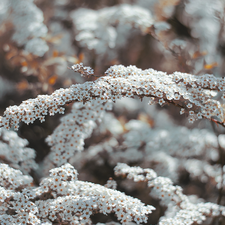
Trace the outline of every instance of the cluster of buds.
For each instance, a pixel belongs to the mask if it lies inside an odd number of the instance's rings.
[[[87,67],[82,64],[84,63],[79,63],[81,64],[76,64],[71,67],[71,68],[69,67],[67,67],[75,72],[80,73],[82,77],[85,77],[94,76],[94,71],[91,67]]]

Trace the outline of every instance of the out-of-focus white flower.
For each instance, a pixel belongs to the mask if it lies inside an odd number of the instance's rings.
[[[9,0],[2,8],[0,4],[0,23],[1,21],[1,12],[5,15],[5,19],[10,19],[13,24],[15,32],[12,36],[12,40],[20,46],[25,45],[25,49],[31,53],[38,56],[43,56],[48,50],[48,46],[44,40],[38,39],[41,37],[46,37],[48,29],[43,22],[44,20],[43,13],[33,2],[33,0],[19,0],[21,1],[13,0]]]
[[[49,50],[49,48],[46,42],[43,40],[39,38],[34,38],[30,40],[29,40],[25,46],[25,50],[32,53],[33,54],[38,56],[41,57]]]
[[[86,48],[90,50],[94,50],[96,54],[103,55],[107,54],[115,57],[115,50],[125,45],[128,38],[128,34],[132,32],[132,28],[139,30],[144,34],[146,34],[153,23],[153,20],[150,12],[143,8],[136,5],[121,4],[121,5],[105,8],[96,11],[89,9],[83,8],[73,11],[70,15],[72,19],[74,25],[75,35],[75,40],[78,41],[81,46]]]

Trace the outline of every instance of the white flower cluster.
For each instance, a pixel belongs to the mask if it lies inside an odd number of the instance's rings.
[[[128,34],[132,32],[132,27],[136,28],[140,30],[145,34],[152,25],[153,24],[153,20],[149,11],[143,8],[136,5],[122,4],[121,5],[105,8],[98,10],[94,10],[82,8],[76,10],[71,13],[71,17],[74,25],[75,33],[75,38],[79,43],[82,47],[86,47],[90,50],[95,50],[96,54],[103,55],[110,55],[110,51],[114,58],[116,53],[111,50],[112,49],[124,46],[126,43],[128,38]]]
[[[0,218],[1,224],[5,225],[12,224],[32,224],[32,225],[36,224],[40,224],[40,221],[37,216],[38,209],[36,205],[31,201],[29,201],[28,197],[22,193],[18,192],[14,192],[9,190],[5,190],[4,188],[0,187],[0,192],[1,200],[0,198],[1,209]],[[3,198],[1,197],[4,196]]]
[[[109,189],[100,185],[95,184],[87,182],[79,181],[67,183],[62,181],[61,189],[57,184],[52,183],[47,183],[45,179],[45,185],[51,185],[56,192],[56,196],[60,196],[54,199],[50,199],[46,201],[37,201],[36,203],[40,211],[41,217],[47,217],[53,221],[57,218],[57,214],[66,221],[73,221],[72,224],[83,224],[90,222],[90,216],[96,212],[102,213],[106,215],[110,213],[115,212],[118,219],[123,224],[133,220],[138,224],[142,223],[147,221],[147,214],[151,213],[154,207],[150,206],[146,206],[139,200],[126,195],[120,192],[115,190]],[[70,196],[66,196],[67,193],[70,193]]]
[[[90,67],[86,67],[82,64],[84,63],[79,63],[81,64],[76,64],[71,67],[71,69],[75,72],[77,72],[81,74],[81,76],[86,77],[88,77],[94,75],[94,70]]]
[[[47,35],[47,27],[43,23],[44,18],[43,13],[33,2],[33,0],[19,0],[21,1],[14,0],[10,0],[6,2],[8,11],[8,18],[12,21],[15,31],[11,39],[16,42],[20,46],[25,45],[25,49],[29,52],[35,55],[39,56],[43,56],[47,52],[49,48],[45,41],[41,39]]]
[[[100,120],[104,113],[106,109],[111,109],[112,106],[109,101],[105,104],[103,106],[99,100],[93,100],[92,102],[88,102],[84,104],[82,103],[74,103],[72,107],[72,111],[65,116],[61,118],[61,122],[59,126],[54,130],[53,134],[49,136],[46,140],[49,146],[51,146],[51,151],[49,156],[45,160],[45,164],[48,168],[52,168],[53,164],[59,166],[67,162],[69,158],[70,158],[77,152],[81,152],[84,148],[84,139],[88,138],[91,134],[96,125],[95,121]]]
[[[149,169],[143,169],[140,167],[130,167],[123,163],[118,163],[118,165],[114,168],[116,176],[126,175],[127,178],[135,181],[136,182],[143,181],[148,182],[148,187],[152,188],[151,195],[155,198],[159,198],[163,204],[167,205],[167,206],[173,202],[176,207],[177,205],[177,212],[174,218],[168,218],[162,219],[159,223],[159,225],[167,225],[176,224],[174,225],[186,224],[201,223],[207,219],[207,216],[211,218],[216,217],[220,215],[225,216],[225,207],[212,203],[202,203],[194,204],[190,202],[187,196],[182,193],[182,188],[179,186],[174,186],[172,182],[169,178],[161,177],[157,177],[157,174],[153,170]]]
[[[21,121],[26,123],[27,124],[33,123],[38,118],[41,122],[45,121],[45,115],[49,114],[53,115],[58,112],[59,113],[64,114],[64,112],[65,108],[61,107],[60,106],[60,105],[64,105],[70,101],[72,96],[68,93],[68,89],[64,94],[61,88],[60,90],[58,90],[50,96],[46,95],[40,95],[35,99],[29,99],[25,101],[19,106],[12,106],[7,108],[5,112],[3,117],[0,118],[0,127],[2,126],[8,129],[13,126],[15,130],[18,130],[19,126],[19,124]]]
[[[192,223],[202,224],[207,218],[207,217],[211,218],[221,216],[219,215],[225,216],[225,210],[224,206],[220,206],[216,204],[208,202],[206,203],[200,203],[196,204],[196,205],[189,202],[182,205],[182,210],[179,210],[173,218],[163,218],[159,223],[159,225],[168,225],[175,224],[173,225],[188,224],[194,224]]]
[[[12,224],[39,224],[40,221],[35,214],[39,211],[36,206],[32,201],[31,202],[25,194],[17,191],[22,191],[31,189],[33,185],[33,178],[27,175],[23,175],[21,171],[11,168],[6,164],[1,163],[0,166],[0,205],[1,209],[0,214],[0,218],[1,224],[5,225]]]
[[[5,222],[3,224],[13,223],[24,224],[39,224],[41,222],[64,222],[68,222],[75,225],[89,223],[91,222],[90,218],[91,214],[102,213],[106,215],[114,212],[118,219],[122,224],[126,224],[132,220],[139,224],[143,222],[147,222],[147,215],[151,213],[155,208],[149,205],[145,206],[140,200],[126,195],[118,191],[96,184],[77,180],[77,172],[70,164],[66,164],[60,167],[50,170],[50,177],[42,180],[39,187],[35,188],[23,189],[22,193],[9,191],[1,187],[0,194],[0,201],[2,204],[2,209],[0,214],[1,222]],[[6,165],[7,169],[3,170],[3,178],[7,179],[7,172],[11,169]]]
[[[23,188],[32,186],[33,178],[28,175],[23,175],[21,171],[19,170],[14,169],[8,166],[7,164],[1,163],[0,166],[0,185],[6,189],[9,190],[18,190]]]
[[[154,208],[150,205],[146,206],[137,199],[128,196],[118,191],[107,188],[97,184],[77,180],[78,172],[68,163],[60,167],[50,170],[50,177],[42,180],[39,187],[35,188],[31,187],[32,181],[31,177],[22,175],[21,171],[15,170],[5,164],[1,164],[0,170],[1,180],[0,196],[1,208],[0,218],[3,224],[25,223],[34,224],[38,224],[41,222],[52,224],[54,222],[69,222],[74,225],[91,223],[90,216],[97,213],[109,214],[114,212],[118,219],[123,224],[128,224],[132,220],[139,224],[143,222],[147,222],[147,214],[151,213]],[[143,169],[139,167],[130,167],[120,162],[115,168],[115,176],[125,175],[136,182],[145,181],[152,190],[151,195],[155,198],[159,198],[163,204],[168,205],[173,202],[176,207],[176,214],[173,218],[161,218],[160,225],[175,223],[193,224],[193,222],[202,223],[208,217],[215,217],[221,215],[225,216],[225,207],[210,203],[202,203],[194,204],[182,193],[182,189],[178,186],[173,186],[172,181],[168,178],[160,177],[151,169]],[[115,182],[110,179],[106,186],[115,188]],[[13,191],[22,190],[22,193]]]
[[[35,150],[24,146],[28,145],[28,141],[19,137],[16,132],[12,131],[9,131],[3,128],[0,128],[0,161],[7,162],[10,166],[14,168],[19,169],[24,173],[26,174],[30,172],[32,168],[34,171],[38,166],[35,161],[35,157],[36,155]]]
[[[147,97],[151,97],[151,102],[158,102],[161,106],[166,102],[182,108],[180,113],[189,112],[189,122],[193,123],[195,120],[203,118],[211,119],[212,115],[218,118],[216,122],[225,126],[224,119],[224,110],[219,101],[213,99],[215,93],[221,91],[223,94],[221,99],[224,99],[225,82],[224,78],[218,78],[212,75],[206,74],[202,76],[196,76],[189,74],[178,72],[168,75],[164,72],[156,71],[152,69],[143,70],[139,69],[135,66],[130,66],[126,67],[121,65],[117,65],[111,67],[105,72],[106,76],[98,78],[95,82],[88,81],[83,84],[76,84],[66,89],[61,88],[57,90],[51,95],[41,95],[34,99],[25,100],[20,106],[12,106],[7,108],[0,120],[0,127],[3,126],[8,129],[13,126],[16,130],[20,121],[22,121],[28,124],[37,119],[44,122],[44,117],[49,112],[51,116],[58,112],[63,114],[65,110],[61,106],[74,101],[83,102],[91,101],[93,99],[99,99],[103,103],[109,100],[115,101],[124,97],[128,97],[139,96],[140,98]]]
[[[115,189],[117,188],[117,182],[111,178],[110,178],[104,186],[108,188]]]
[[[208,74],[201,76],[195,76],[190,74],[178,72],[168,75],[166,73],[157,71],[151,69],[143,70],[139,69],[135,66],[131,66],[125,67],[121,65],[111,67],[104,73],[113,78],[117,78],[117,83],[111,82],[114,86],[117,92],[126,93],[127,97],[135,95],[152,97],[150,104],[157,102],[161,105],[165,104],[166,102],[173,105],[181,107],[181,115],[185,112],[189,112],[189,122],[193,123],[196,120],[203,118],[211,119],[212,115],[218,117],[220,121],[224,121],[224,112],[220,102],[212,99],[219,91],[223,92],[225,89],[225,82],[224,78],[218,78]],[[223,93],[222,100],[225,95]],[[119,82],[121,85],[117,86]],[[129,86],[133,83],[132,87]]]

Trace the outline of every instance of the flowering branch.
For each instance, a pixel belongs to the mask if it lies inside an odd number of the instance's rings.
[[[51,148],[50,154],[45,158],[44,163],[44,170],[48,173],[49,169],[51,169],[56,166],[60,166],[65,163],[66,163],[68,159],[72,157],[76,152],[81,152],[84,148],[84,139],[88,138],[91,134],[96,125],[95,120],[101,120],[102,116],[106,109],[111,109],[112,105],[109,101],[106,104],[102,105],[99,100],[94,100],[91,102],[86,102],[85,104],[79,103],[75,103],[73,104],[71,112],[65,116],[61,118],[61,122],[58,127],[54,130],[53,134],[47,137],[46,141]]]
[[[214,218],[220,216],[225,216],[225,207],[210,202],[206,203],[202,203],[194,204],[190,202],[187,196],[182,193],[182,188],[179,186],[173,186],[172,182],[169,178],[161,177],[157,177],[157,174],[151,169],[143,169],[140,167],[131,167],[123,163],[118,163],[116,167],[114,168],[116,176],[125,176],[129,179],[131,179],[135,182],[144,182],[142,181],[148,182],[148,187],[152,188],[151,193],[152,196],[160,199],[162,204],[166,205],[173,204],[178,207],[175,217],[171,218],[162,219],[158,225],[164,225],[171,224],[172,221],[176,225],[183,223],[183,224],[187,224],[202,223],[208,217]]]
[[[8,222],[15,223],[38,224],[42,221],[49,221],[61,223],[81,224],[90,223],[90,215],[98,213],[102,213],[106,215],[110,213],[114,213],[123,225],[133,220],[138,224],[143,222],[147,222],[147,214],[150,214],[155,208],[149,205],[145,206],[140,200],[126,195],[118,191],[96,184],[88,182],[78,181],[77,178],[78,173],[70,164],[66,164],[60,167],[50,170],[50,177],[43,179],[39,187],[35,188],[23,189],[22,193],[10,191],[0,187],[0,203],[4,203],[4,215],[0,215],[1,222],[10,223]],[[2,178],[11,180],[6,174],[6,172],[11,169],[6,165],[5,171],[2,171],[3,165],[0,169],[0,173]],[[20,185],[21,181],[17,183]]]
[[[213,98],[217,92],[225,90],[225,82],[224,78],[218,78],[211,75],[195,76],[190,74],[175,72],[169,75],[165,73],[151,69],[143,70],[139,69],[135,66],[131,66],[125,67],[121,65],[117,65],[109,68],[105,73],[106,76],[98,78],[96,81],[90,81],[83,84],[77,84],[73,85],[69,88],[56,90],[52,95],[40,95],[35,99],[28,99],[18,106],[11,106],[7,108],[0,120],[0,127],[4,127],[8,129],[13,126],[17,130],[20,120],[28,124],[33,122],[38,118],[42,123],[46,114],[54,115],[56,112],[64,113],[63,105],[73,102],[89,102],[95,99],[99,99],[102,104],[110,100],[115,101],[124,97],[130,97],[137,96],[142,99],[144,97],[151,97],[150,105],[156,102],[162,105],[166,103],[174,105],[181,108],[181,115],[185,112],[189,113],[189,121],[193,122],[198,119],[204,118],[211,119],[212,116],[219,118],[211,120],[225,127],[224,116],[224,109],[222,104]],[[225,99],[225,94],[223,91],[222,99]]]

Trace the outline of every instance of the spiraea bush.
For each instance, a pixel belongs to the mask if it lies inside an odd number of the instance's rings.
[[[225,120],[224,37],[224,13],[225,3],[220,0],[188,0],[158,0],[119,1],[109,0],[86,1],[2,0],[0,6],[0,109],[0,224],[84,225],[94,224],[99,225],[140,224],[179,225],[200,224],[225,225]]]

